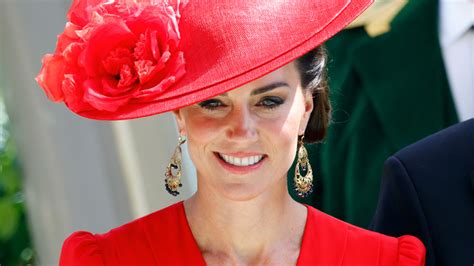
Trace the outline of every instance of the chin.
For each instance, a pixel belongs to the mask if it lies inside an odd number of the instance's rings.
[[[221,195],[227,199],[234,201],[249,201],[255,199],[259,197],[266,197],[277,194],[282,193],[287,193],[286,185],[279,182],[272,184],[270,183],[264,184],[255,182],[251,184],[246,183],[244,184],[226,184],[217,189]],[[285,189],[282,188],[285,187]]]
[[[224,188],[219,189],[220,193],[226,198],[233,201],[248,201],[252,200],[265,193],[265,190],[261,189],[260,190],[255,188],[255,187],[248,184],[230,184],[232,185],[227,185],[226,184]]]

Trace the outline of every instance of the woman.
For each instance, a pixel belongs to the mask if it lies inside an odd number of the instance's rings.
[[[63,101],[75,113],[89,118],[106,120],[131,119],[172,110],[177,120],[180,136],[177,148],[166,171],[166,188],[173,196],[179,193],[181,164],[180,145],[187,140],[191,158],[197,169],[198,190],[191,198],[102,234],[76,232],[64,242],[60,265],[177,265],[232,264],[331,265],[335,264],[406,265],[423,265],[424,247],[415,237],[392,238],[352,226],[295,201],[289,196],[286,183],[287,172],[298,152],[294,187],[300,196],[306,196],[312,189],[312,172],[303,143],[319,141],[324,137],[329,118],[329,104],[325,79],[325,52],[319,45],[350,22],[368,6],[370,1],[302,1],[297,5],[292,1],[222,1],[218,2],[142,1],[126,1],[76,0],[68,13],[69,22],[63,34],[59,36],[56,54],[45,56],[43,69],[36,78],[51,100]]]

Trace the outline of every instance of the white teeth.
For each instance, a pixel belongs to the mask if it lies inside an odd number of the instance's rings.
[[[229,157],[229,156],[221,154],[220,154],[223,159],[227,162],[230,160]]]
[[[263,155],[252,156],[239,158],[240,157],[235,157],[223,154],[220,154],[221,158],[228,163],[237,166],[248,166],[253,165],[261,161],[263,157]]]
[[[253,156],[252,159],[254,163],[252,164],[254,164],[260,161],[263,156]]]
[[[248,164],[251,165],[256,164],[254,163],[258,161],[255,160],[255,156],[251,156],[250,158],[249,156]]]

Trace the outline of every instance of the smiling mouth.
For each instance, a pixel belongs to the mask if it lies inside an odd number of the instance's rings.
[[[264,159],[265,155],[258,155],[243,157],[237,157],[224,154],[220,153],[216,153],[219,158],[226,163],[234,166],[243,167],[255,165],[262,161]]]

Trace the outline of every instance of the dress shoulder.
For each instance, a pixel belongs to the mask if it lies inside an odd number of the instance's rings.
[[[402,266],[415,265],[425,265],[425,248],[421,241],[417,238],[409,235],[405,235],[398,238],[398,265]]]
[[[399,237],[394,237],[385,235],[351,225],[348,225],[347,243],[346,258],[348,262],[361,262],[371,261],[371,265],[387,265],[410,266],[421,266],[425,265],[425,247],[419,239],[413,236],[407,235]]]
[[[103,259],[103,255],[96,238],[93,234],[83,231],[79,231],[70,235],[64,242],[61,253],[60,257],[60,261],[59,265],[64,266],[94,265],[105,265]]]
[[[195,242],[186,220],[183,203],[179,202],[110,230],[101,234],[93,234],[82,231],[74,233],[64,241],[60,262],[60,266],[99,265],[112,265],[116,266],[135,265],[205,265],[198,247]]]
[[[424,265],[425,257],[425,247],[416,237],[410,236],[392,237],[358,227],[345,222],[308,206],[308,219],[302,246],[300,265],[383,265],[418,266]]]

